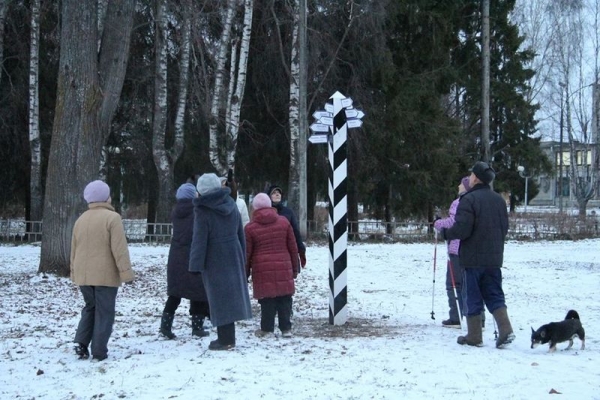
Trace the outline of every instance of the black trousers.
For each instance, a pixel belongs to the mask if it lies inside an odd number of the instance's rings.
[[[210,318],[209,307],[208,302],[190,300],[189,315],[199,315],[206,318]],[[165,313],[174,314],[180,304],[182,299],[179,297],[173,296],[169,296],[166,302],[163,312]]]
[[[292,326],[291,322],[292,306],[292,296],[289,295],[270,298],[263,298],[258,301],[261,306],[261,330],[267,332],[274,332],[275,318],[276,314],[278,317],[279,329],[283,332],[291,330]]]

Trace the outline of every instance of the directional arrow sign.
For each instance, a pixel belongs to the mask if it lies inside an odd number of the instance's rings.
[[[331,112],[326,111],[322,110],[318,110],[313,113],[313,117],[317,120],[318,120],[323,117],[331,117],[333,116]]]
[[[317,121],[323,124],[330,126],[333,126],[333,118],[331,117],[322,117]]]
[[[326,134],[314,134],[310,136],[308,140],[312,143],[314,144],[327,143],[328,139],[328,135]]]
[[[348,128],[357,128],[362,126],[363,121],[360,119],[348,119],[347,122]]]
[[[348,118],[355,118],[362,119],[360,118],[364,117],[364,113],[362,111],[355,109],[351,108],[353,109],[346,109],[345,111],[347,119]]]
[[[342,99],[341,102],[342,107],[347,108],[352,106],[353,100],[350,98],[344,98],[346,99]]]
[[[327,103],[325,105],[325,110],[330,113],[333,113],[334,109],[333,104]]]
[[[314,123],[310,126],[310,130],[316,133],[319,132],[329,132],[329,125],[322,124],[318,123]]]

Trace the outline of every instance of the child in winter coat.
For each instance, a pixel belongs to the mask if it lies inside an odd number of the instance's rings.
[[[279,328],[283,337],[292,337],[291,329],[292,297],[295,292],[294,280],[297,276],[300,268],[296,239],[291,225],[285,217],[278,215],[277,210],[271,206],[271,200],[268,195],[261,193],[254,197],[252,204],[253,208],[252,221],[245,227],[246,245],[246,270],[248,276],[252,276],[253,290],[253,297],[257,299],[261,307],[261,329],[256,331],[257,336],[262,337],[274,332],[275,322],[275,316],[278,315]]]
[[[449,318],[442,321],[443,327],[460,328],[460,321],[462,313],[462,283],[463,271],[460,266],[459,257],[459,252],[460,240],[452,240],[448,242],[448,257],[449,257],[446,274],[446,285],[449,308]],[[456,212],[461,196],[470,190],[469,177],[467,176],[462,178],[458,186],[458,197],[451,204],[448,217],[442,219],[438,217],[434,223],[435,229],[439,231],[444,228],[449,228],[454,224]],[[455,298],[453,285],[456,289],[457,296]],[[458,303],[460,308],[457,307],[457,298],[458,296]],[[454,286],[452,281],[454,279]]]

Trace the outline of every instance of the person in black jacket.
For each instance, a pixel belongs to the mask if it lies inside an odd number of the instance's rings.
[[[455,225],[440,232],[445,240],[460,239],[459,259],[464,270],[462,295],[463,299],[463,311],[467,318],[468,332],[466,336],[459,336],[457,342],[462,345],[482,346],[482,335],[481,314],[483,310],[482,300],[497,322],[499,331],[496,347],[501,348],[513,341],[515,337],[508,315],[502,284],[501,268],[503,263],[504,243],[508,230],[508,216],[506,204],[503,198],[491,189],[490,184],[495,177],[495,172],[486,162],[475,162],[468,180],[472,189],[461,197],[455,217]]]
[[[297,218],[293,210],[283,205],[282,200],[283,192],[280,186],[276,185],[271,185],[266,192],[269,196],[272,202],[272,206],[276,208],[279,215],[283,216],[288,219],[292,227],[297,244],[300,262],[303,269],[306,265],[306,247],[302,239],[299,229]]]
[[[189,258],[192,240],[194,221],[194,210],[193,201],[197,196],[196,186],[191,183],[185,183],[178,188],[176,195],[177,202],[172,212],[171,218],[173,226],[171,245],[169,251],[167,267],[167,292],[168,296],[161,319],[160,333],[169,339],[173,339],[177,336],[172,331],[174,316],[182,298],[190,299],[189,312],[191,316],[192,330],[192,335],[202,337],[210,335],[204,328],[204,319],[209,317],[209,306],[201,274],[192,273],[188,271],[189,263]]]

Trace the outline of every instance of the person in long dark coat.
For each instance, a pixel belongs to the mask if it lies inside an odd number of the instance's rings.
[[[290,223],[292,227],[296,241],[300,260],[303,269],[306,265],[306,247],[303,241],[300,233],[298,220],[293,210],[283,204],[282,200],[283,196],[283,191],[281,187],[277,185],[272,185],[266,190],[266,194],[270,197],[273,207],[276,208],[278,214],[285,217]]]
[[[171,215],[173,229],[167,267],[167,292],[168,296],[161,319],[160,333],[169,339],[173,339],[177,336],[171,331],[175,313],[183,298],[190,300],[189,312],[191,316],[192,328],[192,335],[202,337],[210,335],[204,328],[204,319],[209,317],[209,306],[201,274],[189,272],[189,257],[193,233],[194,217],[193,199],[197,197],[196,185],[189,183],[185,183],[178,188],[176,195],[177,201]]]
[[[209,302],[211,323],[217,327],[218,338],[210,343],[209,350],[226,350],[235,347],[235,322],[252,318],[251,306],[245,270],[245,238],[241,218],[235,202],[231,197],[229,187],[221,187],[221,181],[214,172],[202,175],[198,180],[197,187],[200,196],[193,201],[195,213],[193,237],[188,271],[202,273],[205,288]]]

